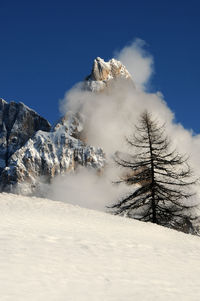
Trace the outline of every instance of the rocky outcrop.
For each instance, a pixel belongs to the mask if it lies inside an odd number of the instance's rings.
[[[4,168],[8,165],[9,158],[19,149],[39,130],[50,131],[51,127],[48,121],[42,117],[22,103],[11,102],[9,103],[2,99],[0,99],[0,175]]]
[[[58,131],[59,129],[63,130],[68,133],[72,137],[80,139],[83,131],[84,125],[84,118],[80,113],[76,113],[76,114],[69,111],[61,118],[60,119],[53,128],[52,132],[53,131]]]
[[[106,62],[98,56],[94,61],[92,71],[90,75],[86,78],[84,87],[89,90],[94,92],[98,92],[102,90],[111,83],[113,79],[119,79],[119,78],[123,79],[127,79],[132,81],[131,75],[130,74],[126,68],[121,62],[114,59],[112,59],[107,62]]]
[[[78,165],[94,168],[98,171],[104,167],[105,161],[105,156],[102,149],[86,145],[78,138],[82,130],[81,116],[73,114],[69,112],[50,131],[50,126],[48,122],[26,106],[20,103],[19,106],[15,103],[11,105],[19,108],[18,113],[12,115],[14,123],[7,119],[8,115],[6,110],[1,110],[2,124],[2,130],[0,133],[5,142],[4,146],[3,141],[0,147],[3,162],[0,177],[0,190],[9,192],[25,194],[30,194],[39,190],[41,181],[47,183],[51,182],[52,178],[59,174],[75,170]],[[3,105],[10,105],[3,101]],[[11,142],[15,138],[15,144]],[[10,152],[6,154],[7,149]],[[8,140],[6,135],[8,135]]]

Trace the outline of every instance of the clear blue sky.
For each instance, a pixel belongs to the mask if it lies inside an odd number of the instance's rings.
[[[59,116],[58,101],[73,84],[81,80],[90,72],[93,60],[97,56],[107,59],[111,58],[115,50],[119,50],[137,37],[146,41],[148,45],[148,51],[155,57],[155,74],[152,81],[153,90],[161,90],[169,106],[176,114],[177,119],[187,128],[193,128],[195,132],[200,132],[199,112],[200,106],[200,83],[200,1],[191,0],[187,1],[172,0],[164,1],[160,0],[116,1],[66,1],[41,1],[0,0],[0,96],[8,101],[12,100],[21,101],[34,109],[53,123]]]

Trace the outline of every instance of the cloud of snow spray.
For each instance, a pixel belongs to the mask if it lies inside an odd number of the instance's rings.
[[[64,100],[61,103],[61,111],[63,115],[69,110],[75,113],[80,112],[86,117],[85,130],[87,134],[87,144],[103,148],[106,154],[108,165],[102,177],[97,175],[94,171],[89,171],[83,168],[73,174],[57,177],[54,181],[49,192],[49,197],[86,207],[101,210],[105,210],[105,206],[110,204],[116,201],[121,193],[123,194],[125,190],[125,186],[113,186],[112,181],[117,179],[120,171],[113,163],[112,156],[116,150],[123,151],[128,151],[124,137],[129,136],[134,128],[133,125],[136,124],[139,116],[145,109],[152,112],[153,116],[161,122],[166,124],[166,131],[174,143],[174,145],[179,152],[190,156],[190,164],[197,173],[200,165],[200,135],[193,136],[191,132],[183,128],[183,126],[174,122],[174,113],[169,109],[160,92],[154,93],[148,93],[146,90],[148,86],[149,80],[153,72],[153,58],[145,50],[145,43],[138,39],[115,55],[116,59],[120,60],[131,74],[136,87],[129,81],[116,80],[109,88],[99,93],[95,93],[87,91],[83,91],[80,84],[78,84],[66,93]]]

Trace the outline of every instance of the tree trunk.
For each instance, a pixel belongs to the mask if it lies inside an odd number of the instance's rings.
[[[147,128],[149,141],[149,145],[151,161],[151,173],[152,179],[151,186],[152,202],[151,200],[152,214],[152,222],[157,224],[156,210],[155,195],[155,189],[154,191],[155,186],[155,182],[154,167],[153,153],[152,144],[151,138],[149,124],[147,119],[146,124],[147,122]]]

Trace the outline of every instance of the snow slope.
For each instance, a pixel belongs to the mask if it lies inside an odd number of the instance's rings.
[[[9,194],[0,194],[0,301],[97,301],[170,300],[200,300],[200,237],[195,237],[157,226],[90,210],[62,203],[44,199],[25,197]]]

